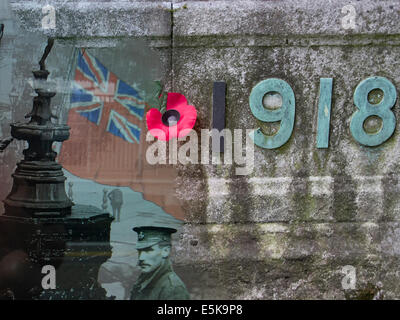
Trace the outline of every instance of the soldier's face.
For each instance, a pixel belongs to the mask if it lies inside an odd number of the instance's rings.
[[[141,269],[143,273],[150,273],[157,269],[161,264],[162,263],[164,258],[168,257],[168,255],[166,255],[167,251],[167,249],[169,254],[169,250],[168,247],[160,248],[159,245],[154,245],[154,246],[138,250],[138,265]]]

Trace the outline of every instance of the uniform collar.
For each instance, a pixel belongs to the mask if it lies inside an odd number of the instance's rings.
[[[142,291],[152,283],[155,282],[166,273],[172,271],[172,267],[169,258],[167,258],[151,275],[144,274],[142,273],[139,277],[137,283],[138,286],[140,291]]]

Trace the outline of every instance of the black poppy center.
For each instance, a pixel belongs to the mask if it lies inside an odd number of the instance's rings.
[[[177,124],[180,118],[180,114],[178,111],[171,109],[169,110],[167,110],[162,116],[162,121],[164,125],[169,126],[173,126]]]

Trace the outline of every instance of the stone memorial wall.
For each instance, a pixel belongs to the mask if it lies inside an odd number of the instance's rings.
[[[44,37],[54,37],[58,44],[74,47],[112,48],[115,40],[134,39],[142,41],[159,57],[159,73],[168,91],[182,93],[198,112],[194,130],[198,138],[197,163],[167,162],[164,166],[173,168],[177,172],[173,187],[168,191],[178,199],[182,210],[183,228],[174,238],[172,258],[175,270],[186,285],[192,299],[392,299],[400,297],[400,183],[400,140],[399,133],[400,109],[396,98],[400,84],[400,3],[396,1],[300,0],[232,1],[61,1],[13,1],[10,5],[22,28]],[[201,130],[213,128],[213,82],[226,82],[225,127],[233,139],[225,138],[225,148],[232,149],[214,155],[215,164],[203,153],[212,149],[212,143],[203,144]],[[274,92],[263,100],[267,110],[286,110],[276,118],[255,116],[251,101],[256,86],[266,79],[280,79],[264,90]],[[4,186],[1,191],[3,199],[9,192],[17,145],[12,145],[7,151],[7,169],[3,167]],[[250,131],[258,128],[260,137],[286,135],[272,147],[253,142]],[[0,116],[3,135],[8,135],[4,123],[11,118],[11,107],[2,107]],[[121,72],[131,57],[121,53],[116,60]],[[30,110],[30,101],[19,112],[21,117]],[[68,70],[61,58],[59,70]],[[363,118],[356,123],[356,112],[362,113]],[[372,87],[361,84],[369,78]],[[372,140],[381,133],[387,136]]]

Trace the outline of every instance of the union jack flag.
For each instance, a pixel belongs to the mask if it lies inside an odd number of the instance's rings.
[[[68,100],[68,115],[67,124],[71,127],[70,138],[62,143],[58,159],[65,169],[77,177],[84,179],[89,179],[101,184],[111,186],[127,186],[135,191],[142,192],[144,199],[151,201],[164,209],[168,213],[178,218],[183,218],[183,211],[172,191],[177,173],[173,167],[156,168],[146,162],[146,141],[145,108],[151,108],[144,100],[139,90],[118,77],[101,62],[86,50],[81,49],[76,52],[75,67],[73,71],[73,83],[71,93]]]
[[[76,65],[73,77],[71,93],[69,99],[69,108],[67,124],[71,127],[70,138],[62,144],[59,160],[68,171],[80,177],[92,180],[109,185],[122,184],[126,185],[136,180],[142,169],[143,155],[143,144],[144,116],[146,104],[138,89],[119,78],[95,57],[86,50],[80,48],[76,54]]]
[[[130,143],[139,143],[141,130],[140,123],[143,119],[145,103],[136,89],[119,79],[104,66],[101,62],[86,51],[78,50],[77,67],[70,100],[71,108],[75,108],[77,113],[99,126],[107,132],[119,137]]]

